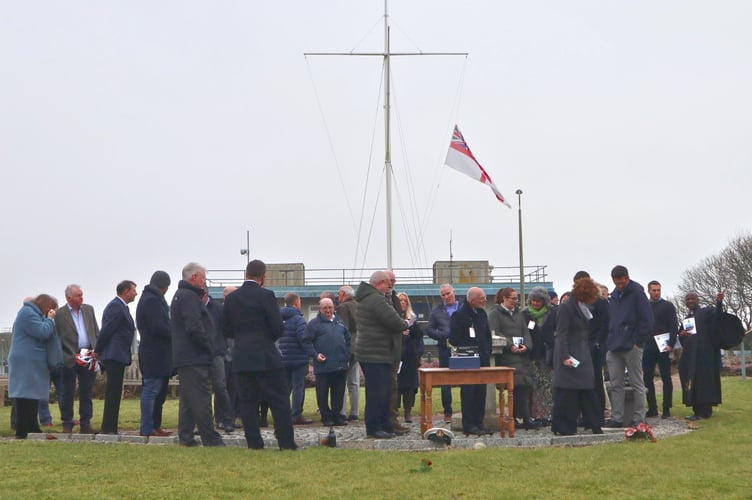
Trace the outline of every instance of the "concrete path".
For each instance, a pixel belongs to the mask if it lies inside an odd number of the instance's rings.
[[[455,432],[456,437],[451,444],[451,448],[482,448],[487,447],[532,448],[559,446],[583,446],[619,442],[625,439],[623,429],[604,429],[603,435],[594,435],[587,431],[580,431],[576,436],[555,436],[547,427],[536,431],[517,430],[514,438],[501,438],[498,432],[490,436],[465,438],[460,431]],[[355,449],[406,451],[421,451],[446,449],[445,445],[421,439],[420,434],[420,425],[416,418],[411,425],[411,430],[408,434],[390,439],[378,440],[367,438],[363,421],[350,422],[348,426],[334,428],[337,438],[337,447]],[[177,445],[177,437],[141,437],[135,432],[115,436],[111,435],[51,434],[29,434],[29,440],[43,440],[49,442],[93,442],[105,444],[125,443],[151,445]],[[683,419],[677,418],[662,419],[658,417],[647,419],[657,439],[690,432],[690,428]],[[318,424],[295,426],[296,443],[303,447],[321,446],[322,440],[327,436],[329,429]],[[236,432],[229,434],[221,433],[227,446],[247,447],[242,432]],[[262,433],[267,449],[278,449],[273,433],[273,428],[263,428]],[[444,427],[442,415],[436,415],[434,426]]]

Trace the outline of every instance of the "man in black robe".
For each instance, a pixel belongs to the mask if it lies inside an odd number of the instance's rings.
[[[716,305],[700,308],[698,293],[690,292],[685,295],[685,303],[689,311],[681,326],[679,333],[683,349],[683,353],[679,363],[679,372],[682,388],[683,404],[692,407],[694,414],[687,420],[698,420],[710,418],[712,414],[712,407],[722,403],[720,372],[721,361],[720,349],[713,344],[713,337],[718,334],[718,326],[722,313],[723,292],[719,292],[716,297]]]

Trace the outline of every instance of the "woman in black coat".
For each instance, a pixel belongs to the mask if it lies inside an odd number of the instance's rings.
[[[592,314],[587,306],[595,301],[598,294],[598,288],[590,278],[583,278],[575,281],[571,299],[558,307],[556,334],[554,348],[554,400],[552,424],[552,430],[555,434],[572,435],[576,433],[578,416],[581,411],[585,422],[601,422],[594,386],[593,367],[588,341],[589,331],[589,323],[592,318]],[[599,425],[594,425],[591,430],[595,434],[603,433]]]
[[[398,297],[403,310],[410,325],[407,331],[403,333],[402,344],[401,366],[398,375],[398,397],[404,412],[404,419],[406,423],[412,423],[411,412],[415,402],[415,398],[419,385],[418,370],[424,350],[423,335],[422,330],[416,322],[416,315],[412,309],[408,295],[404,293],[399,293]]]

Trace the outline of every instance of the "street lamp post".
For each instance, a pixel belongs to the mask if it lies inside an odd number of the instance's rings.
[[[519,250],[519,268],[520,276],[519,291],[520,299],[524,305],[525,295],[524,270],[523,249],[523,238],[522,221],[521,200],[521,196],[523,192],[521,189],[517,189],[516,193],[518,196],[518,228]]]
[[[247,260],[247,264],[249,263],[250,259],[250,232],[251,231],[247,230],[247,240],[246,247],[240,249],[240,253],[241,255],[245,255]]]

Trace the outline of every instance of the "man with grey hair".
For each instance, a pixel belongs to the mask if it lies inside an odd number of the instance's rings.
[[[345,326],[339,318],[334,316],[334,302],[326,297],[319,300],[319,313],[307,324],[303,338],[303,346],[309,356],[314,359],[314,372],[316,376],[316,387],[317,401],[324,426],[338,426],[347,425],[346,420],[341,414],[341,409],[344,399],[346,376],[350,355],[350,337]]]
[[[55,318],[55,328],[62,341],[64,366],[62,370],[62,390],[59,396],[60,408],[64,433],[72,433],[73,423],[73,403],[77,378],[79,387],[79,407],[80,433],[94,433],[90,423],[93,415],[92,393],[96,374],[86,366],[79,366],[75,359],[75,355],[83,349],[94,349],[99,330],[93,307],[83,303],[83,292],[79,284],[71,284],[65,288],[65,297],[67,304],[58,309]]]
[[[366,397],[365,423],[367,436],[376,439],[392,438],[397,433],[403,434],[407,431],[400,431],[393,426],[390,417],[390,398],[392,390],[392,376],[393,366],[398,363],[401,357],[401,349],[402,333],[409,325],[384,298],[391,287],[389,276],[385,271],[376,271],[371,275],[369,283],[361,282],[356,293],[355,299],[358,303],[356,314],[357,330],[358,331],[355,354],[366,379],[365,393]]]
[[[467,293],[466,302],[460,306],[456,313],[451,316],[449,342],[456,347],[476,346],[478,350],[481,366],[490,366],[491,346],[491,332],[485,308],[486,304],[486,296],[484,291],[477,287],[470,287]],[[484,426],[484,417],[486,394],[486,385],[461,385],[462,428],[465,434],[481,435],[490,433]]]
[[[352,287],[348,285],[344,285],[338,289],[338,298],[339,304],[335,310],[335,314],[340,318],[347,328],[350,338],[351,355],[347,372],[346,388],[348,394],[343,397],[343,403],[341,415],[346,417],[346,407],[345,403],[349,394],[350,410],[346,420],[353,421],[357,421],[359,417],[360,369],[359,365],[355,357],[355,344],[357,336],[357,324],[356,319],[357,303],[354,299],[355,292]]]
[[[199,444],[194,437],[194,427],[197,427],[203,446],[224,446],[223,440],[214,428],[212,416],[210,374],[214,356],[212,345],[212,338],[214,325],[209,312],[202,301],[206,280],[206,268],[192,261],[183,268],[182,276],[170,307],[172,326],[173,367],[177,369],[180,387],[178,426],[179,444],[186,446],[195,446]]]

